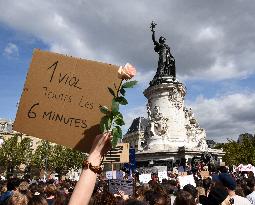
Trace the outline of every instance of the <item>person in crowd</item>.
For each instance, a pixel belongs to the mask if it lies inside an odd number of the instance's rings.
[[[192,185],[190,184],[188,184],[183,187],[183,191],[186,191],[190,193],[195,200],[196,201],[198,197],[198,192],[196,188]]]
[[[20,180],[16,178],[10,178],[7,182],[7,191],[3,193],[0,197],[0,204],[5,204],[12,195],[17,191],[20,184]]]
[[[67,205],[67,198],[63,192],[57,191],[56,191],[55,195],[55,199],[53,203],[53,205]]]
[[[248,195],[247,196],[248,201],[249,200],[252,205],[255,205],[255,182],[254,178],[250,178],[250,180],[248,180],[247,185],[250,189],[252,192]]]
[[[40,194],[41,195],[37,195],[31,196],[33,197],[29,200],[28,205],[48,205],[47,200],[44,198],[46,197],[44,197]]]
[[[208,192],[208,196],[203,202],[199,202],[203,205],[222,205],[222,203],[226,200],[228,196],[228,192],[227,192],[225,187],[220,183],[217,183],[212,186],[209,193]]]
[[[9,205],[26,205],[28,204],[28,200],[27,196],[18,192],[14,192],[16,193],[13,193],[6,204]]]
[[[31,198],[31,194],[32,195],[29,189],[29,183],[26,181],[22,181],[19,186],[18,189],[19,193],[20,193],[27,196],[29,198]]]
[[[51,184],[47,185],[47,186],[45,190],[46,198],[48,205],[53,205],[55,201],[56,190],[56,186],[54,184]]]
[[[196,205],[195,199],[194,199],[190,193],[186,191],[181,190],[177,192],[176,198],[174,202],[174,205]]]
[[[236,205],[251,205],[251,204],[248,199],[241,196],[236,195],[235,191],[236,187],[236,181],[227,173],[222,173],[220,174],[219,175],[219,179],[221,183],[225,186],[227,191],[230,198],[229,200],[231,204]]]
[[[208,195],[210,188],[212,184],[212,180],[209,178],[205,178],[207,179],[203,179],[203,187],[205,188],[205,192],[206,196]]]

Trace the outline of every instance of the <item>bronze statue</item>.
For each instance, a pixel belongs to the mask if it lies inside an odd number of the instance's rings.
[[[156,76],[172,76],[174,80],[176,78],[175,65],[175,60],[170,51],[170,47],[165,43],[165,38],[161,36],[157,42],[155,39],[155,27],[157,24],[152,21],[150,28],[151,28],[152,34],[152,39],[155,46],[154,49],[159,55],[158,66]]]

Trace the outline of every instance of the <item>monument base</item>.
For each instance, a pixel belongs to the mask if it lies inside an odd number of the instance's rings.
[[[179,164],[184,161],[190,163],[191,163],[193,157],[194,158],[201,158],[202,153],[201,150],[197,149],[185,149],[185,147],[179,147],[178,150],[164,151],[159,151],[155,152],[155,150],[151,151],[149,150],[144,150],[140,152],[138,151],[136,154],[136,159],[138,168],[142,167],[163,166],[167,166],[169,171],[170,169],[174,167],[175,164]],[[213,149],[209,148],[208,151],[214,158],[215,156],[218,166],[222,161],[222,157],[223,157],[225,153],[221,150],[217,149]]]

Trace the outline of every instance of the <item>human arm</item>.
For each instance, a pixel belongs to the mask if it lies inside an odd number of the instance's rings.
[[[79,180],[76,185],[72,195],[69,202],[69,205],[87,205],[89,202],[93,192],[95,185],[97,176],[98,175],[89,169],[85,168],[84,168],[81,173]],[[103,155],[107,153],[107,152],[111,147],[111,137],[110,133],[106,133],[98,135],[97,135],[94,141],[87,161],[91,163],[94,166],[99,166],[101,162]]]

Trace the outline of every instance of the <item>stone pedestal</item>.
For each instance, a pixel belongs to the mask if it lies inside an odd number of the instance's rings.
[[[186,93],[186,89],[184,85],[177,81],[170,81],[169,83],[150,86],[144,91],[144,96],[148,99],[147,108],[149,124],[146,130],[145,137],[146,144],[144,149],[157,150],[176,150],[188,142],[185,125],[184,99]]]

